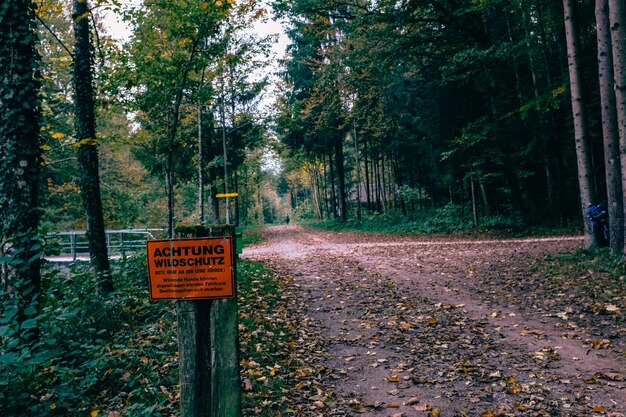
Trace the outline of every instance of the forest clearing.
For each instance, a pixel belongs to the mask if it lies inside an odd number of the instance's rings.
[[[267,242],[243,250],[245,258],[261,260],[276,270],[286,286],[284,305],[299,306],[300,321],[298,350],[319,373],[287,394],[298,410],[294,415],[351,416],[624,416],[626,412],[626,325],[623,314],[626,303],[618,288],[623,285],[623,276],[616,282],[609,276],[582,269],[562,269],[567,257],[583,256],[581,237],[497,240],[392,237],[383,235],[321,232],[294,226],[277,226],[266,229]]]

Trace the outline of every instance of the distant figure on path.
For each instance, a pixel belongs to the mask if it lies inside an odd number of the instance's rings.
[[[285,219],[285,223],[288,224],[289,224],[290,220],[289,214],[286,214]]]

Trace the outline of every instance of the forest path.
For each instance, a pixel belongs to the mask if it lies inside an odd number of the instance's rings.
[[[267,262],[282,276],[291,277],[297,297],[305,301],[309,330],[324,347],[315,364],[329,369],[323,398],[333,398],[318,410],[318,415],[405,416],[579,416],[610,415],[616,417],[626,415],[626,348],[623,298],[600,297],[590,289],[594,279],[585,271],[577,271],[580,276],[552,275],[547,268],[556,259],[554,255],[570,253],[583,245],[580,237],[498,240],[408,237],[316,231],[293,225],[266,228],[266,242],[243,250],[243,257]]]

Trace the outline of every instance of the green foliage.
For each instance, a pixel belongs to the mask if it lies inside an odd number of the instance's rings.
[[[259,225],[248,225],[243,229],[242,234],[241,244],[245,247],[246,246],[260,243],[263,239],[262,231],[262,227]]]
[[[0,406],[7,417],[22,416],[87,415],[94,410],[119,411],[128,416],[148,416],[169,415],[175,403],[174,391],[177,382],[176,359],[175,315],[170,303],[148,303],[144,258],[138,256],[114,265],[114,281],[118,291],[108,298],[95,297],[95,282],[85,265],[73,264],[68,271],[47,266],[43,275],[39,314],[20,324],[15,313],[15,300],[6,292],[0,293],[3,313],[0,328]],[[28,342],[17,336],[38,328],[39,340]],[[30,312],[36,311],[36,305],[31,305]]]
[[[348,230],[406,235],[443,234],[472,234],[481,233],[493,235],[511,236],[546,235],[564,233],[576,233],[577,230],[553,227],[549,229],[543,228],[527,228],[519,218],[506,217],[499,215],[482,217],[478,227],[474,226],[470,207],[464,207],[452,204],[448,204],[438,209],[421,212],[416,219],[412,220],[403,215],[400,211],[392,211],[382,214],[371,214],[359,220],[350,218],[347,222],[329,221],[317,221],[307,222],[307,226],[331,230]]]

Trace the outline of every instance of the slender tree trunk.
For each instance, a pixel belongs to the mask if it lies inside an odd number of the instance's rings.
[[[209,186],[210,193],[211,209],[212,207],[211,214],[211,219],[213,224],[220,224],[220,211],[219,200],[216,196],[217,192],[217,188],[214,182],[211,182]]]
[[[5,2],[0,8],[0,92],[0,257],[6,256],[15,261],[22,260],[21,264],[10,262],[0,262],[0,286],[9,293],[17,304],[17,318],[20,323],[37,316],[40,309],[37,301],[40,290],[40,263],[37,234],[41,212],[39,206],[39,192],[41,179],[40,106],[39,90],[40,84],[37,68],[41,60],[36,49],[35,15],[30,0]],[[39,334],[37,328],[32,331],[20,331],[19,336],[33,342]],[[0,310],[0,316],[5,317],[4,312]]]
[[[470,181],[471,197],[472,207],[473,221],[474,227],[477,227],[479,222],[478,218],[478,214],[475,187],[474,174],[473,169],[470,177]]]
[[[357,198],[356,211],[357,219],[361,220],[361,175],[359,154],[358,139],[356,129],[356,124],[353,120],[353,135],[352,133],[354,144],[354,153],[356,173],[357,178],[356,179],[356,184]]]
[[[613,65],[609,16],[609,0],[597,0],[595,9],[598,46],[598,64],[604,150],[605,167],[610,234],[610,248],[613,253],[619,253],[624,249],[623,202],[619,145],[619,137],[613,76]]]
[[[336,134],[334,141],[335,164],[336,168],[337,191],[337,195],[339,214],[339,218],[343,221],[347,221],[347,205],[346,201],[345,178],[343,147],[343,140],[341,134]]]
[[[89,15],[87,2],[82,0],[75,0],[73,14],[75,41],[74,74],[75,102],[76,146],[78,150],[78,161],[81,167],[80,178],[81,193],[87,221],[87,234],[89,245],[91,264],[97,277],[99,290],[105,294],[113,292],[113,285],[108,256],[100,187],[99,168],[95,122],[95,97],[92,72],[92,49],[90,40]]]
[[[204,209],[205,205],[204,200],[204,190],[205,186],[204,181],[204,163],[203,146],[202,123],[202,105],[199,105],[198,108],[198,213],[199,223],[202,224],[204,223]]]
[[[372,201],[370,189],[371,189],[371,183],[369,166],[368,155],[368,151],[367,140],[364,140],[364,157],[365,179],[365,187],[367,207],[368,212],[371,213],[372,209]]]
[[[622,190],[626,190],[626,5],[623,0],[609,0],[609,10],[613,61],[616,105],[621,165]],[[623,206],[626,211],[626,196],[625,194]],[[626,254],[626,245],[622,250]],[[623,242],[626,244],[626,237]],[[624,232],[626,236],[626,226]]]
[[[585,102],[582,85],[583,81],[579,65],[580,45],[576,15],[576,9],[575,0],[563,0],[566,38],[568,57],[572,110],[573,115],[579,186],[582,220],[583,218],[585,246],[590,247],[593,243],[593,234],[591,224],[585,218],[587,207],[592,203],[594,194],[590,159],[589,140]]]
[[[338,218],[337,201],[336,186],[335,177],[336,179],[334,165],[335,165],[333,157],[333,153],[330,149],[328,153],[329,161],[329,172],[330,178],[328,182],[330,187],[330,193],[332,212],[332,218]]]

